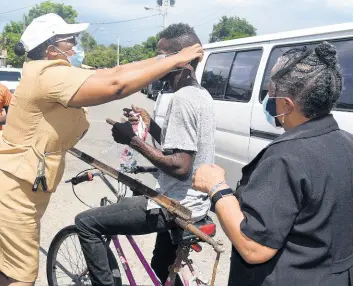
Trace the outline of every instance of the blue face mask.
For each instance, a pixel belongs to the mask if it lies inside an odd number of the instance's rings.
[[[71,56],[67,56],[68,59],[72,66],[79,67],[81,67],[82,64],[85,56],[85,54],[84,50],[80,44],[77,44],[77,45],[73,47],[74,54]]]
[[[69,51],[65,52],[64,52],[59,49],[55,47],[59,52],[66,56],[71,65],[77,67],[81,67],[82,64],[85,56],[85,54],[84,50],[80,44],[76,44],[71,50],[75,51],[74,52],[74,54],[72,56],[68,56],[67,53]]]
[[[276,110],[276,98],[284,98],[282,97],[269,97],[269,94],[267,94],[263,101],[263,111],[269,124],[276,128],[282,128],[282,125],[278,119],[278,117],[283,115],[285,114],[277,115]]]

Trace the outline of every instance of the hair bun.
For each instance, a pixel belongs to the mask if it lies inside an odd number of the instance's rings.
[[[327,66],[332,68],[336,66],[338,63],[337,52],[335,46],[325,41],[315,47],[315,52],[321,62],[325,63]]]
[[[16,43],[16,44],[14,48],[14,51],[17,56],[21,56],[25,55],[26,52],[25,49],[24,45],[20,42]]]

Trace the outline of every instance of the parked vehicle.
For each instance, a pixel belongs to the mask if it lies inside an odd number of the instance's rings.
[[[217,121],[216,144],[216,163],[226,169],[228,181],[234,189],[241,177],[241,168],[248,163],[267,145],[283,131],[273,128],[266,120],[262,106],[262,101],[267,93],[267,86],[271,69],[280,55],[292,48],[306,46],[310,48],[325,40],[336,46],[344,79],[344,87],[336,108],[333,113],[341,128],[353,134],[353,23],[335,25],[246,38],[209,44],[204,46],[205,54],[203,61],[199,64],[196,72],[198,81],[207,89],[214,99]],[[161,127],[170,100],[173,95],[164,94],[158,98],[154,111],[154,118]]]
[[[17,86],[18,85],[22,75],[22,69],[11,68],[7,68],[3,67],[5,68],[0,68],[0,83],[1,83],[7,87],[13,94]]]
[[[162,82],[158,80],[156,81],[155,81],[145,88],[140,91],[148,96],[147,97],[147,98],[152,99],[156,101],[158,95],[160,90],[161,90],[162,86]]]

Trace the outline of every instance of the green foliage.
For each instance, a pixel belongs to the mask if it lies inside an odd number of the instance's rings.
[[[19,42],[21,35],[21,33],[9,32],[2,34],[6,44],[7,56],[8,57],[7,62],[8,65],[12,65],[13,67],[17,67],[21,68],[24,62],[26,57],[25,56],[19,57],[14,53],[14,49],[13,47]],[[5,29],[5,30],[10,31],[11,31],[12,27],[6,27],[7,26],[6,24]],[[14,25],[12,26],[16,26],[17,22],[12,22],[10,23]]]
[[[60,16],[68,23],[75,23],[78,14],[76,10],[74,10],[72,6],[63,4],[55,3],[48,1],[40,3],[31,9],[30,10],[28,14],[25,18],[26,25],[29,25],[33,20],[34,19],[42,15],[44,15],[48,13],[54,13]]]
[[[5,25],[3,32],[4,33],[8,34],[11,33],[17,34],[21,34],[23,30],[23,23],[19,22],[17,22],[11,21],[10,23]]]
[[[256,28],[245,19],[242,19],[238,17],[230,17],[224,16],[220,19],[219,23],[214,25],[212,33],[210,34],[209,41],[211,43],[219,41],[228,40],[246,37],[251,36],[256,36]]]
[[[104,45],[100,45],[93,49],[93,50],[86,53],[85,62],[85,64],[94,67],[105,67],[110,68],[116,66],[117,52],[117,51],[110,47],[102,46]]]
[[[84,64],[95,67],[106,67],[108,68],[116,66],[117,62],[117,44],[112,44],[108,46],[98,45],[94,47],[84,46],[86,54]],[[157,50],[157,41],[156,37],[150,37],[140,45],[136,45],[132,47],[120,47],[119,60],[121,64],[125,64],[146,59],[153,57],[157,55],[156,48]]]
[[[82,47],[83,47],[86,52],[90,52],[91,51],[97,47],[97,43],[95,39],[86,31],[84,31],[83,33],[82,31],[80,38]]]

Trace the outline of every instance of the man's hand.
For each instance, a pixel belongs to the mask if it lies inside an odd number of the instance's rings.
[[[206,193],[209,193],[212,188],[217,184],[221,182],[225,181],[225,170],[218,166],[213,164],[204,164],[199,167],[196,172],[193,178],[193,189]]]
[[[125,108],[123,109],[124,113],[123,113],[124,115],[132,125],[134,125],[138,124],[139,120],[139,119],[137,116],[131,115],[131,112],[138,113],[141,115],[143,121],[149,130],[151,119],[151,117],[145,109],[137,107],[133,105],[131,109],[127,108]]]
[[[120,144],[129,145],[130,145],[131,142],[133,138],[137,136],[133,131],[131,123],[127,122],[123,123],[115,123],[113,126],[112,131],[112,135],[115,141],[116,142]]]

